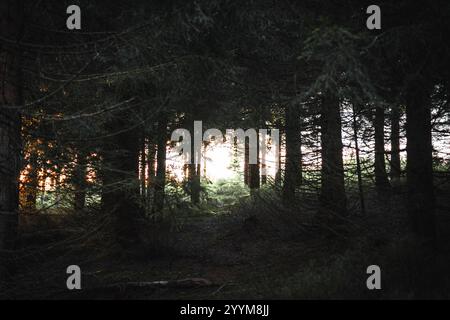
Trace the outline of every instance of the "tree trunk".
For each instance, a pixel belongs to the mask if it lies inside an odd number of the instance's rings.
[[[362,182],[361,163],[360,158],[360,153],[358,139],[358,129],[356,113],[355,107],[356,106],[352,105],[353,125],[353,135],[355,146],[356,161],[356,165],[358,184],[359,195],[361,208],[361,212],[364,216],[365,212],[365,203],[363,187]]]
[[[389,181],[387,175],[385,164],[385,158],[384,135],[384,118],[385,120],[384,111],[384,107],[379,106],[375,108],[375,117],[374,121],[375,133],[375,183],[377,192],[381,194],[385,194],[389,186]]]
[[[195,130],[196,130],[195,126],[195,122],[194,111],[186,117],[186,124],[190,130],[191,134],[191,147],[192,149],[190,155],[190,162],[191,163],[187,164],[188,170],[188,192],[190,196],[191,203],[196,205],[200,203],[201,181],[201,166],[200,164],[201,159],[198,159],[199,163],[195,164],[196,149],[194,151],[194,142]],[[203,144],[199,147],[202,148]]]
[[[112,136],[105,141],[104,167],[102,171],[103,181],[103,191],[102,200],[103,210],[114,215],[115,219],[115,231],[118,242],[125,247],[132,247],[140,242],[139,231],[140,220],[144,214],[138,203],[139,195],[139,177],[138,172],[140,147],[139,142],[139,128],[131,130],[128,130]],[[116,114],[116,118],[111,126],[117,130],[121,130],[131,125],[127,120],[126,114]]]
[[[245,145],[244,150],[244,184],[248,186],[249,186],[249,143],[246,138],[244,144]]]
[[[344,173],[342,153],[343,146],[342,143],[341,122],[340,107],[339,99],[335,96],[328,94],[323,97],[321,111],[321,159],[322,157],[321,173],[320,208],[319,213],[323,214],[329,217],[339,215],[346,215],[346,199],[344,179]]]
[[[266,160],[267,146],[267,141],[262,141],[267,137],[259,137],[259,138],[261,142],[260,146],[261,152],[261,185],[263,185],[267,184],[267,167],[266,163],[267,159]]]
[[[189,131],[192,133],[191,137],[191,141],[192,151],[190,154],[191,158],[188,167],[188,178],[189,178],[188,182],[191,202],[192,204],[196,205],[200,203],[200,194],[201,188],[200,184],[201,180],[201,167],[200,163],[196,164],[195,163],[194,137],[195,136],[194,117],[189,117],[190,121],[189,126],[191,130]]]
[[[293,105],[285,107],[286,139],[285,171],[282,197],[285,204],[291,203],[295,198],[295,189],[300,185],[301,181],[301,139],[300,116],[300,111],[299,106]]]
[[[401,173],[400,150],[400,111],[398,105],[394,104],[391,110],[391,147],[390,176],[391,180],[394,185],[398,185]]]
[[[146,138],[144,132],[142,135],[141,141],[140,162],[140,187],[141,195],[145,200],[146,196],[146,185],[147,187],[146,178],[146,164],[147,166],[146,157]]]
[[[188,174],[190,190],[189,189],[191,201],[194,204],[199,204],[200,200],[200,164],[197,164],[193,163],[194,159],[193,158],[191,159],[191,163],[188,166]],[[193,157],[193,153],[192,152],[192,156]]]
[[[86,158],[84,154],[78,152],[78,156],[74,174],[73,181],[75,191],[74,198],[74,207],[75,211],[80,211],[84,210],[86,197],[86,193],[87,181],[86,182],[87,167]]]
[[[9,47],[3,41],[0,46],[0,249],[13,249],[16,236],[18,221],[19,191],[19,178],[21,166],[21,120],[20,109],[23,105],[22,79],[22,55],[20,49],[13,45]],[[23,5],[21,1],[4,0],[0,2],[0,36],[15,41],[19,41],[22,35],[23,15]]]
[[[162,212],[164,207],[165,193],[166,171],[166,156],[167,148],[166,150],[167,138],[167,125],[168,123],[167,116],[164,112],[160,117],[158,122],[157,153],[157,167],[155,180],[154,187],[154,202],[152,210],[154,216],[153,217],[154,221],[159,221],[163,218]]]
[[[23,195],[21,203],[23,210],[28,213],[35,212],[36,208],[37,200],[37,194],[39,186],[38,185],[38,156],[36,150],[30,150],[28,173],[22,187],[23,192],[22,195]]]
[[[156,147],[149,137],[148,149],[147,166],[147,191],[146,198],[147,208],[150,209],[151,205],[151,201],[153,197],[154,186],[155,174],[156,149]]]
[[[251,191],[253,191],[260,188],[260,168],[259,149],[260,151],[259,144],[259,135],[257,132],[256,141],[256,163],[249,163],[248,166],[248,185]]]
[[[436,233],[435,216],[435,199],[433,181],[432,154],[431,115],[429,86],[423,81],[416,80],[409,85],[406,96],[406,113],[407,121],[406,125],[407,147],[407,175],[408,211],[412,224],[413,231],[418,237],[435,242]]]
[[[266,155],[266,150],[262,150],[261,155],[261,185],[263,185],[267,184],[267,174]],[[265,142],[263,145],[267,150],[266,144]]]
[[[281,138],[282,140],[282,136],[280,133],[280,141],[275,146],[277,149],[278,147],[278,157],[279,158],[275,159],[276,163],[276,168],[274,182],[275,186],[279,187],[281,186],[282,178],[282,164],[281,155],[282,147],[282,143]]]

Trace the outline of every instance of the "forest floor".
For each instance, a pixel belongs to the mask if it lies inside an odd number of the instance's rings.
[[[440,205],[438,209],[438,225],[441,231],[439,250],[431,252],[414,244],[405,231],[407,218],[401,203],[402,195],[393,195],[384,205],[380,205],[375,198],[368,198],[368,209],[365,216],[355,214],[347,221],[345,234],[331,236],[305,216],[309,213],[295,211],[291,214],[281,209],[249,200],[246,205],[214,215],[204,214],[178,220],[175,230],[171,231],[157,255],[132,257],[125,253],[105,254],[105,247],[93,249],[88,238],[82,236],[76,241],[70,241],[58,249],[56,244],[49,248],[47,243],[36,245],[28,254],[25,262],[2,291],[2,295],[9,298],[76,299],[279,299],[366,298],[370,299],[427,298],[450,298],[450,278],[448,267],[450,263],[450,237],[447,232],[450,228],[450,217],[444,203],[449,199],[447,193],[438,194]],[[202,278],[212,282],[205,286],[127,286],[131,282],[172,281],[187,278]],[[71,264],[80,265],[82,272],[82,290],[66,290],[66,267]],[[382,290],[368,290],[366,286],[366,268],[373,264],[380,265],[382,274]],[[123,284],[111,288],[110,284]],[[90,235],[97,233],[94,227]]]

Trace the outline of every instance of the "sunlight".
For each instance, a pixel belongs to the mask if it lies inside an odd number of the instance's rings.
[[[224,143],[213,143],[202,149],[201,176],[213,182],[221,180],[233,179],[243,172],[244,168],[244,154],[235,154],[232,146],[226,142]],[[167,153],[167,168],[171,176],[180,182],[185,178],[184,173],[183,166],[185,162],[182,156],[177,154],[168,146]],[[276,167],[277,163],[274,158],[276,157],[274,148],[269,148],[265,156],[265,161],[266,165],[265,169],[267,176],[274,177],[277,169]],[[261,150],[259,157],[261,162],[262,160]],[[263,174],[262,170],[263,170],[261,165],[261,174]]]
[[[233,157],[230,146],[229,145],[223,144],[216,144],[206,148],[203,157],[202,169],[206,173],[206,177],[212,181],[217,181],[223,179],[231,179],[238,174],[231,168]]]

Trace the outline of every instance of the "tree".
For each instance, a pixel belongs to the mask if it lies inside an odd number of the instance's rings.
[[[256,159],[256,163],[249,163],[248,166],[248,185],[250,189],[251,190],[255,190],[260,188],[260,169],[259,148],[259,143],[257,143],[256,148],[256,155],[257,153]],[[257,138],[259,136],[258,132],[257,134]]]
[[[139,221],[143,215],[143,209],[138,205],[139,193],[139,153],[140,149],[139,128],[133,128],[129,121],[129,117],[126,112],[120,112],[115,115],[113,122],[109,125],[114,129],[114,133],[104,141],[103,180],[103,193],[102,197],[103,211],[108,214],[111,214],[115,219],[115,227],[116,237],[119,243],[126,247],[131,247],[140,241],[138,229]]]
[[[286,149],[285,172],[283,188],[283,201],[287,204],[292,203],[295,197],[295,190],[300,185],[301,179],[301,142],[300,119],[300,106],[292,104],[285,107],[285,120],[286,124],[285,128],[286,136]]]
[[[338,97],[328,91],[322,98],[321,115],[321,158],[322,156],[321,173],[320,204],[320,212],[329,216],[346,215],[346,200],[342,151],[342,141],[341,124],[340,105]]]
[[[74,190],[74,207],[75,211],[80,211],[85,208],[87,183],[86,179],[87,171],[87,158],[83,153],[79,152],[76,157],[76,161],[74,170],[72,178],[73,182]]]
[[[391,146],[390,169],[390,177],[393,184],[398,184],[398,180],[400,179],[401,172],[400,149],[400,109],[398,104],[393,104],[391,111]]]
[[[429,81],[421,77],[411,81],[407,87],[406,98],[406,125],[407,147],[407,181],[408,211],[412,224],[413,232],[419,237],[434,242],[436,237],[435,212],[435,200],[433,179],[432,145],[430,95],[431,91]]]
[[[364,189],[363,191],[362,173],[361,166],[360,151],[358,137],[358,129],[356,109],[354,104],[352,104],[352,116],[353,138],[355,147],[356,163],[356,169],[358,181],[358,189],[362,214],[365,214],[366,211],[365,206]]]
[[[166,170],[166,163],[167,141],[167,129],[168,121],[166,112],[161,112],[158,122],[157,135],[157,167],[155,180],[154,185],[154,201],[152,211],[154,220],[157,221],[161,220],[163,216],[162,214],[164,206],[165,192]]]
[[[375,117],[374,121],[375,133],[375,164],[374,162],[375,170],[375,183],[378,193],[382,194],[385,193],[389,185],[389,181],[387,175],[385,163],[385,157],[384,134],[384,128],[385,112],[383,106],[377,106],[375,109]]]
[[[18,219],[19,191],[18,187],[21,164],[21,116],[20,111],[24,104],[23,98],[22,73],[22,53],[18,43],[22,38],[23,16],[23,5],[22,1],[7,0],[0,3],[0,34],[3,39],[11,40],[11,43],[2,42],[0,49],[0,250],[13,247],[17,229]]]

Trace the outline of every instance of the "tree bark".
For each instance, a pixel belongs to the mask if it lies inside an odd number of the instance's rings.
[[[187,175],[188,179],[187,188],[190,198],[192,204],[196,205],[200,203],[201,181],[201,167],[200,163],[195,164],[195,155],[196,151],[194,149],[195,125],[195,107],[191,113],[187,115],[186,120],[186,124],[191,134],[191,145],[190,160],[187,166]],[[198,158],[199,162],[202,160]],[[203,144],[199,147],[202,148]]]
[[[435,212],[435,199],[433,181],[431,119],[430,96],[431,90],[425,80],[414,80],[407,89],[406,100],[406,113],[407,121],[406,125],[407,147],[407,179],[408,211],[412,224],[412,231],[419,237],[434,242],[436,237]]]
[[[322,157],[321,172],[320,207],[319,212],[330,217],[344,215],[346,214],[346,200],[342,151],[343,147],[342,142],[340,104],[338,98],[330,93],[323,96],[321,110],[321,159]]]
[[[390,177],[393,184],[397,185],[399,181],[401,173],[400,150],[400,109],[398,105],[394,104],[391,110],[391,150],[390,173]]]
[[[385,163],[385,157],[384,134],[384,123],[385,117],[384,108],[381,106],[377,106],[375,109],[375,117],[374,121],[375,133],[375,164],[374,162],[375,170],[375,185],[378,193],[385,194],[389,186],[389,182],[386,170]]]
[[[162,212],[164,207],[165,195],[166,170],[167,136],[167,127],[168,121],[167,116],[164,112],[159,119],[158,125],[157,150],[157,167],[155,180],[154,187],[154,202],[152,210],[153,216],[154,221],[159,221],[163,218]]]
[[[151,208],[151,200],[153,197],[154,186],[155,174],[156,151],[156,147],[152,140],[149,138],[148,148],[147,167],[147,208]]]
[[[263,185],[267,184],[267,172],[266,157],[266,153],[264,149],[261,154],[261,185]]]
[[[249,164],[248,167],[248,173],[249,177],[248,178],[249,186],[250,190],[255,190],[260,188],[260,169],[259,148],[259,137],[257,132],[257,137],[256,142],[257,140],[256,151],[256,164]]]
[[[147,187],[146,178],[146,164],[147,166],[146,157],[146,138],[145,133],[142,133],[141,141],[140,162],[140,189],[142,198],[145,199],[146,197],[146,190],[147,192],[146,185]]]
[[[199,204],[200,202],[200,188],[201,190],[200,181],[200,177],[201,179],[200,172],[200,164],[197,164],[197,165],[193,163],[194,159],[192,157],[191,161],[193,162],[188,165],[188,173],[189,183],[190,189],[189,187],[191,202],[194,204]],[[192,155],[193,157],[193,152]]]
[[[73,181],[75,191],[74,198],[74,207],[75,211],[80,211],[84,210],[86,198],[86,191],[87,183],[86,179],[87,169],[87,159],[83,153],[78,153],[78,156],[74,174]]]
[[[196,205],[200,203],[200,199],[201,185],[200,186],[201,178],[201,167],[200,163],[195,164],[195,156],[194,143],[195,129],[194,122],[195,124],[195,119],[193,115],[188,117],[188,124],[191,134],[191,141],[192,151],[190,154],[191,157],[190,162],[188,165],[188,183],[191,202],[192,204]]]
[[[244,184],[248,186],[249,186],[249,143],[246,138],[244,144],[245,145],[244,150],[244,173],[243,171],[244,177]]]
[[[358,140],[358,129],[356,113],[355,107],[356,106],[352,105],[353,127],[353,137],[355,145],[356,163],[357,177],[358,181],[359,199],[360,197],[361,212],[364,216],[365,212],[365,202],[363,186],[362,180],[361,165],[360,156],[360,152]]]
[[[281,186],[282,178],[282,161],[281,157],[282,147],[282,143],[281,138],[282,140],[282,136],[280,133],[280,141],[275,146],[277,149],[278,147],[278,157],[279,158],[275,159],[276,163],[276,169],[274,181],[275,186],[276,186],[279,188]]]
[[[20,109],[23,105],[22,52],[16,45],[8,46],[3,41],[0,45],[0,249],[13,249],[17,231],[19,198],[19,180],[21,165],[21,120]],[[22,1],[5,0],[0,2],[0,36],[18,42],[21,38],[23,31],[23,5]]]
[[[295,198],[295,193],[296,189],[301,183],[301,139],[300,116],[300,110],[298,105],[290,105],[285,107],[285,120],[286,126],[285,130],[286,134],[286,145],[285,168],[285,172],[282,196],[284,204],[290,204]]]
[[[104,151],[104,167],[102,171],[103,181],[103,192],[102,199],[103,211],[112,214],[115,219],[115,231],[118,242],[125,247],[132,247],[140,242],[139,231],[140,220],[143,216],[142,208],[138,205],[139,193],[139,177],[138,172],[140,147],[139,142],[139,132],[140,128],[137,129],[127,130],[118,134],[113,135],[105,141]],[[116,118],[111,126],[116,130],[122,130],[130,125],[126,114],[121,113],[116,115]]]
[[[28,213],[33,212],[36,210],[38,186],[38,158],[36,150],[30,150],[29,163],[28,173],[26,177],[25,181],[22,181],[23,199],[21,203],[23,210]]]

